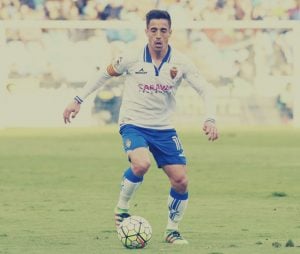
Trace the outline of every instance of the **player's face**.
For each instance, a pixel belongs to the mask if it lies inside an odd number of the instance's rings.
[[[168,20],[164,19],[154,19],[150,20],[149,24],[146,30],[145,31],[148,38],[149,43],[149,47],[156,52],[160,52],[166,50],[168,46],[168,41],[172,31],[171,30],[169,26]]]

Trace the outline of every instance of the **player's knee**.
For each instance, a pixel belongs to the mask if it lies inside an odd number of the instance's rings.
[[[132,166],[131,166],[134,173],[135,174],[139,176],[143,176],[148,170],[150,168],[151,164],[150,159],[149,161],[147,160],[140,160],[132,162]]]
[[[180,193],[185,193],[187,191],[188,185],[188,178],[185,176],[180,177],[175,179],[172,179],[172,185],[175,190]]]

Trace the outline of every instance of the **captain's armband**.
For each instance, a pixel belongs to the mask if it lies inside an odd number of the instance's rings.
[[[112,64],[110,64],[107,68],[107,73],[111,76],[119,76],[123,74],[118,73],[114,68]]]

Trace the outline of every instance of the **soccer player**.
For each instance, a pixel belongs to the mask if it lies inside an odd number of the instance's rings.
[[[146,14],[146,27],[145,32],[148,38],[148,43],[140,50],[125,53],[112,61],[105,70],[101,70],[87,83],[83,89],[66,108],[63,114],[65,123],[70,123],[70,119],[76,116],[85,98],[104,84],[106,80],[123,74],[127,76],[124,86],[123,96],[119,119],[120,131],[123,141],[123,145],[130,162],[130,166],[124,173],[119,198],[115,210],[115,222],[117,227],[123,219],[129,216],[129,202],[136,190],[143,183],[143,177],[150,168],[150,151],[159,167],[163,170],[170,182],[170,191],[168,197],[168,218],[164,240],[169,243],[176,244],[188,244],[187,240],[183,238],[179,231],[178,226],[187,207],[188,201],[188,182],[186,160],[182,145],[172,124],[170,118],[175,106],[175,94],[183,78],[203,97],[206,110],[206,116],[204,120],[203,129],[209,140],[214,142],[218,137],[218,132],[215,123],[215,114],[216,110],[213,87],[199,74],[197,70],[186,57],[169,45],[168,41],[171,35],[171,19],[168,12],[160,10],[152,10]]]

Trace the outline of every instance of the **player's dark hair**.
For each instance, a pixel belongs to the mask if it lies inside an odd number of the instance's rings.
[[[152,19],[166,19],[168,21],[170,29],[171,27],[171,19],[170,15],[167,11],[159,10],[154,9],[154,10],[149,11],[146,15],[146,26],[148,27],[149,24]]]

